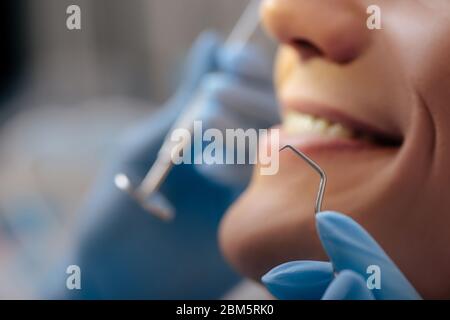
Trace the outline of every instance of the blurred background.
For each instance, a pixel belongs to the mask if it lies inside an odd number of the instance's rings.
[[[0,298],[32,298],[37,296],[35,289],[44,278],[51,265],[61,257],[68,246],[71,230],[84,197],[117,134],[136,120],[149,114],[169,97],[176,87],[182,64],[189,47],[200,32],[206,29],[214,29],[225,35],[229,33],[248,2],[244,0],[83,0],[9,0],[0,2],[2,16],[1,22],[0,125],[0,284]],[[66,27],[66,7],[74,3],[81,7],[82,30],[69,31]]]

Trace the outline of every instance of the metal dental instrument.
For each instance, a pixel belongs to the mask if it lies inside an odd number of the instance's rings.
[[[315,214],[319,213],[321,211],[323,199],[324,196],[327,179],[325,172],[321,168],[320,166],[307,156],[303,153],[290,145],[287,145],[280,149],[280,152],[286,149],[289,149],[304,160],[305,161],[320,175],[320,181],[319,188],[316,199],[315,208]]]
[[[114,182],[119,189],[128,193],[145,209],[162,220],[168,221],[173,219],[175,215],[175,210],[165,198],[161,195],[156,193],[163,183],[173,167],[172,154],[178,154],[186,146],[189,141],[184,141],[180,143],[174,143],[171,139],[171,135],[174,130],[180,128],[188,129],[192,134],[195,119],[202,107],[202,95],[197,93],[189,103],[185,110],[176,121],[165,138],[156,160],[138,187],[134,188],[131,183],[130,179],[123,173],[118,173],[115,177]],[[257,30],[259,23],[259,12],[258,10],[261,0],[252,0],[247,6],[224,44],[225,47],[239,45],[238,50],[244,49],[253,33]],[[160,205],[156,205],[158,201]]]

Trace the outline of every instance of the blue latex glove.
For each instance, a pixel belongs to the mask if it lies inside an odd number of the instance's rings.
[[[263,63],[259,53],[251,48],[238,53],[222,48],[220,40],[214,34],[206,33],[201,36],[192,49],[187,64],[188,70],[177,93],[161,111],[126,133],[112,159],[94,188],[86,207],[87,215],[80,227],[80,244],[74,257],[65,261],[64,271],[68,264],[80,265],[82,275],[82,291],[69,291],[65,289],[65,281],[60,281],[58,285],[65,296],[70,298],[179,299],[218,299],[239,280],[222,258],[217,244],[217,230],[222,214],[238,195],[242,187],[232,188],[212,180],[192,165],[175,166],[160,190],[175,208],[177,216],[170,225],[160,221],[145,211],[125,193],[118,190],[114,185],[114,175],[120,172],[127,174],[135,185],[142,179],[154,161],[164,138],[174,121],[197,90],[203,90],[205,111],[203,115],[210,124],[217,123],[223,126],[242,125],[265,128],[278,121],[270,75],[270,64]],[[267,111],[263,117],[246,117],[247,108]]]
[[[320,239],[331,262],[307,261],[295,261],[286,263],[276,267],[263,276],[262,281],[273,295],[280,299],[313,299],[336,300],[365,300],[420,299],[420,296],[398,268],[366,230],[349,217],[335,212],[323,212],[316,215],[316,225]],[[380,267],[381,273],[381,288],[369,290],[367,284],[368,275],[367,268],[371,265],[376,265]],[[334,276],[333,267],[338,274]]]
[[[204,126],[220,130],[225,137],[225,129],[242,129],[246,130],[250,128],[261,129],[266,129],[280,122],[280,117],[276,99],[273,89],[272,76],[272,62],[256,47],[248,46],[242,51],[241,46],[221,49],[218,53],[217,60],[219,72],[215,72],[210,74],[202,80],[201,90],[206,93],[207,102],[199,118],[203,120]],[[222,184],[235,187],[244,187],[251,177],[252,169],[251,165],[210,165],[205,164],[195,166],[196,170],[206,177]]]

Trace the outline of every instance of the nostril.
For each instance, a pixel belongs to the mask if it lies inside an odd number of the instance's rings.
[[[324,54],[320,48],[319,48],[311,42],[307,40],[303,39],[296,39],[292,41],[292,46],[296,49],[303,60],[308,60],[315,57],[319,57],[324,55]]]

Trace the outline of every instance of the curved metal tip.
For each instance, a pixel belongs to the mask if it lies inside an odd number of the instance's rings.
[[[289,149],[304,160],[306,162],[319,174],[320,178],[319,190],[318,191],[316,200],[315,205],[315,212],[316,214],[320,212],[322,207],[323,198],[324,196],[327,179],[326,175],[323,169],[316,163],[302,152],[298,150],[290,145],[286,145],[280,149],[280,152],[284,150]]]

